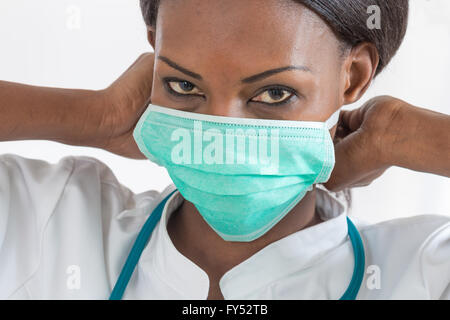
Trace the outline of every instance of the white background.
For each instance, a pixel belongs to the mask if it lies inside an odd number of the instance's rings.
[[[101,89],[107,86],[115,79],[143,52],[152,50],[146,40],[145,27],[137,0],[38,0],[0,0],[0,79],[36,85],[73,88]],[[385,71],[376,80],[365,96],[364,101],[376,95],[389,94],[405,100],[416,105],[444,113],[450,114],[449,76],[450,66],[450,0],[412,0],[410,22],[405,41],[397,55]],[[353,214],[373,222],[411,215],[432,213],[450,215],[450,179],[399,168],[390,168],[385,175],[366,188],[353,189]],[[83,155],[95,157],[106,163],[113,171],[121,182],[136,193],[151,189],[161,190],[171,182],[165,170],[147,161],[130,160],[93,148],[75,147],[44,141],[0,142],[0,154],[9,153],[19,154],[25,157],[41,159],[54,163],[66,155]],[[359,107],[360,103],[349,108]]]

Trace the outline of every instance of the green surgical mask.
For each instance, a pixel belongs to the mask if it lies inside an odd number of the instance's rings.
[[[193,203],[209,226],[226,241],[252,241],[262,236],[278,222],[311,190],[314,184],[327,182],[335,164],[333,141],[328,131],[338,122],[339,110],[325,122],[272,120],[225,117],[186,112],[154,105],[150,105],[140,119],[134,131],[134,137],[141,151],[152,161],[166,168],[175,185],[185,199]]]

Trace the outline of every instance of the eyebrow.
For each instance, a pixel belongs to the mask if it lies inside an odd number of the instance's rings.
[[[172,61],[166,57],[159,55],[158,54],[158,59],[162,60],[163,61],[170,66],[175,69],[179,70],[179,71],[188,75],[193,78],[197,79],[198,80],[203,80],[202,76],[194,72],[190,71],[187,69],[182,67],[176,63]]]
[[[268,70],[258,74],[242,79],[241,80],[242,83],[253,83],[282,72],[293,70],[298,70],[306,72],[312,72],[308,67],[304,66],[291,65],[289,66]],[[164,56],[158,55],[158,59],[160,59],[173,68],[195,79],[202,81],[203,77],[199,74],[189,70],[179,65],[168,58]]]
[[[311,70],[307,67],[303,66],[299,66],[291,65],[293,66],[288,66],[280,68],[272,69],[249,77],[241,80],[242,83],[252,83],[263,79],[273,75],[276,74],[286,71],[295,70],[299,70],[307,72],[311,72]]]

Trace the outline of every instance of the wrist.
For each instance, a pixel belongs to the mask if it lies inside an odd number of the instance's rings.
[[[133,101],[129,101],[128,97],[124,96],[121,91],[117,89],[113,84],[105,89],[94,92],[89,103],[92,114],[88,116],[88,121],[90,125],[87,129],[84,136],[87,138],[87,145],[107,150],[109,149],[111,143],[118,137],[130,130],[131,129],[127,125],[124,129],[124,124],[128,118],[127,112],[131,109]],[[131,106],[128,108],[122,106],[124,106]]]
[[[399,109],[394,125],[396,129],[395,134],[391,134],[393,142],[392,141],[391,161],[393,165],[416,171],[434,173],[447,176],[450,176],[450,169],[448,164],[450,145],[447,133],[448,131],[450,118],[443,114],[408,104],[404,102]]]
[[[55,132],[54,135],[57,138],[51,139],[67,144],[79,146],[85,146],[96,147],[98,143],[98,135],[101,129],[102,119],[102,107],[104,103],[103,95],[101,91],[87,90],[75,90],[69,93],[72,97],[66,100],[72,102],[63,107],[60,113],[59,122],[60,125],[55,125],[59,132]]]

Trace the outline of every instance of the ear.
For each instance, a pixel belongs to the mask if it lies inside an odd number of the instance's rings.
[[[147,37],[148,41],[152,47],[154,52],[155,49],[155,32],[154,28],[150,27],[147,27]]]
[[[379,62],[379,54],[374,44],[365,42],[363,42],[352,48],[345,60],[344,65],[345,79],[344,98],[344,104],[350,104],[359,100],[367,90],[371,83],[376,72]]]

